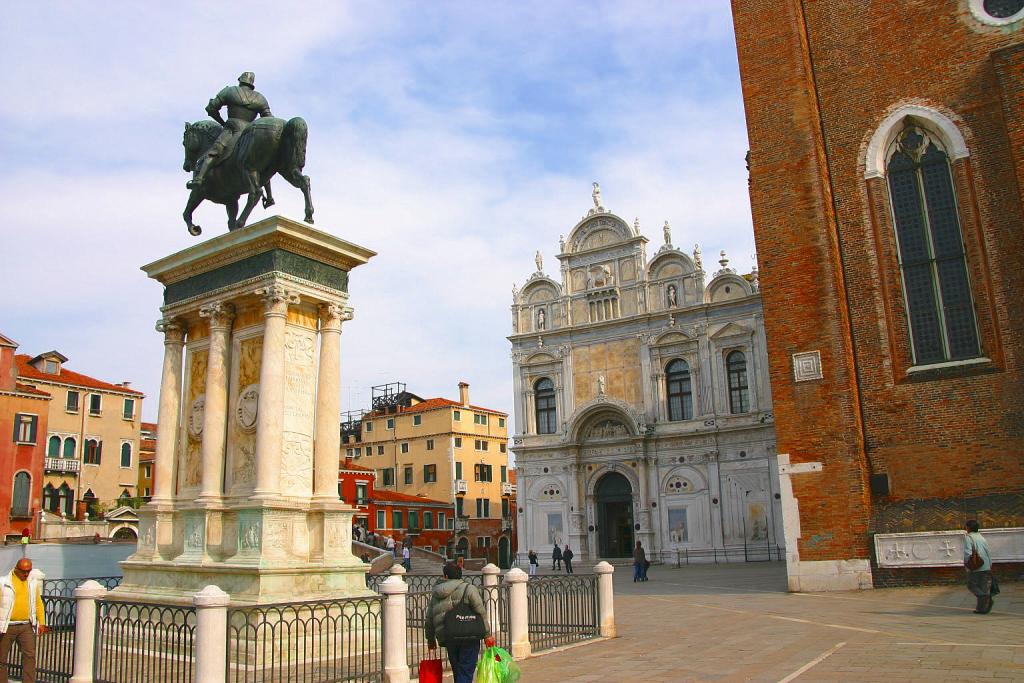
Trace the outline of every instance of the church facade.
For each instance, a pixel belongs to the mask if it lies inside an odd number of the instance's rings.
[[[631,225],[602,206],[599,189],[595,183],[594,206],[560,242],[558,278],[545,274],[539,252],[536,270],[521,289],[514,287],[512,349],[516,419],[512,450],[516,457],[520,562],[531,549],[548,559],[555,544],[571,546],[579,562],[629,556],[639,540],[650,558],[672,563],[776,559],[784,553],[773,422],[761,301],[756,269],[744,278],[729,267],[723,251],[718,271],[705,274],[699,247],[691,254],[672,246],[669,224],[664,227],[665,244],[650,258],[637,221]]]

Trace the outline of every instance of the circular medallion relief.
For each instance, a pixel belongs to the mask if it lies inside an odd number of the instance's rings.
[[[1024,0],[968,0],[971,12],[976,19],[985,24],[996,26],[1002,26],[1016,22],[1024,18]]]
[[[189,433],[196,438],[201,437],[203,432],[203,425],[205,409],[205,394],[199,394],[192,402],[188,412],[187,425]]]
[[[259,384],[251,384],[242,389],[236,403],[235,414],[237,422],[242,429],[248,432],[255,431],[257,422],[259,395]]]

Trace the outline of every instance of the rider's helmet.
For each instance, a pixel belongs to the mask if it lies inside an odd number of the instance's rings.
[[[254,72],[244,72],[239,76],[238,81],[240,85],[247,85],[254,88]]]

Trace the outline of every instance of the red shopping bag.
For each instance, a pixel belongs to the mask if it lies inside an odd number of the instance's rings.
[[[442,683],[443,673],[442,661],[439,659],[422,659],[419,665],[419,683]]]

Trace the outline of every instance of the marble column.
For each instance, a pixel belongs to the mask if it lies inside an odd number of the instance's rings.
[[[165,437],[157,440],[155,457],[154,490],[152,502],[159,504],[170,502],[175,490],[175,455],[181,410],[182,374],[182,363],[185,329],[179,320],[165,319],[157,322],[156,329],[164,334],[165,351],[162,371],[158,413],[158,433]]]
[[[285,381],[285,338],[288,304],[298,302],[298,296],[277,283],[257,290],[255,294],[263,298],[265,319],[260,375],[260,393],[257,420],[256,447],[256,483],[252,498],[258,500],[274,499],[280,495],[280,465],[283,446],[283,412]]]
[[[333,303],[320,305],[320,357],[317,383],[316,424],[314,447],[314,484],[313,499],[319,501],[338,502],[338,473],[340,450],[340,434],[338,421],[340,413],[340,342],[342,322],[352,318],[352,310]]]
[[[211,502],[222,496],[228,406],[228,360],[231,328],[234,312],[233,306],[222,302],[215,302],[199,308],[199,316],[209,320],[210,330],[201,449],[201,488],[198,500]]]

